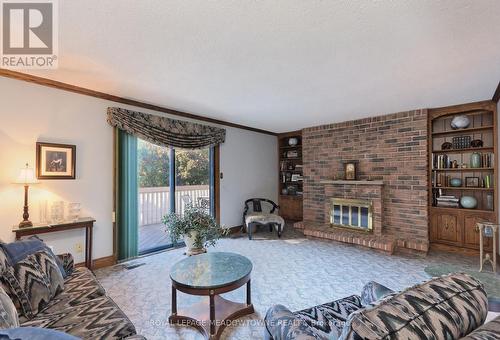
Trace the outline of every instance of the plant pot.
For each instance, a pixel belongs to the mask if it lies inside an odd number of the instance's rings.
[[[206,249],[202,247],[203,248],[197,248],[195,244],[195,241],[198,235],[198,233],[196,232],[192,232],[191,231],[190,236],[186,235],[183,236],[184,241],[186,245],[186,255],[190,256],[199,254],[207,252],[206,251]]]

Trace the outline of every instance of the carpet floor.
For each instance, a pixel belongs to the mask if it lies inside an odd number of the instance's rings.
[[[418,283],[431,277],[425,271],[426,266],[447,264],[474,271],[478,268],[478,258],[452,254],[432,252],[426,257],[407,255],[388,255],[365,248],[332,241],[305,238],[300,232],[288,228],[279,240],[275,234],[263,230],[255,234],[253,240],[249,241],[245,234],[221,240],[214,249],[210,247],[209,251],[226,251],[238,253],[249,258],[253,262],[252,281],[252,300],[256,313],[240,319],[238,324],[225,329],[221,339],[262,339],[263,335],[262,319],[269,307],[274,304],[283,304],[293,311],[324,303],[350,295],[359,293],[365,283],[374,280],[396,290]],[[154,255],[133,260],[129,269],[122,264],[95,271],[97,277],[108,293],[123,310],[135,325],[138,332],[150,340],[157,339],[176,339],[195,340],[202,339],[201,335],[193,328],[185,326],[173,326],[168,324],[168,318],[170,314],[171,288],[169,273],[173,264],[184,258],[183,249],[175,249]],[[177,292],[178,308],[197,302],[200,298]],[[231,300],[245,302],[245,286],[222,296]]]

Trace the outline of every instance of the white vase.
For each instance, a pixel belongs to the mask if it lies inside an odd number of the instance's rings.
[[[185,235],[183,237],[186,247],[186,255],[190,256],[206,252],[206,251],[203,247],[201,248],[197,248],[195,244],[195,241],[198,235],[198,232],[191,232],[190,235],[191,236]]]

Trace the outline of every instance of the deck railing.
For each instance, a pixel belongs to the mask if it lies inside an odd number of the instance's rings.
[[[162,223],[162,217],[168,213],[170,202],[170,187],[150,187],[148,188],[139,188],[139,198],[138,202],[139,206],[139,226],[152,225]],[[185,208],[185,203],[182,199],[183,196],[188,195],[190,196],[193,203],[197,202],[199,197],[208,198],[209,196],[209,185],[192,185],[190,186],[176,186],[175,201],[176,211],[182,214]]]

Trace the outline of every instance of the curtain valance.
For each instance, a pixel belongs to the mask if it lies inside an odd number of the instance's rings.
[[[108,107],[107,114],[107,120],[110,125],[118,128],[130,134],[157,145],[193,149],[217,145],[225,141],[225,129],[189,122],[172,119],[165,117],[134,111],[116,107]]]

